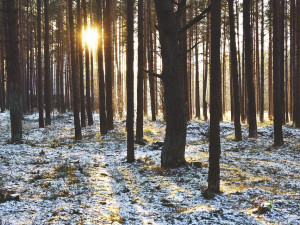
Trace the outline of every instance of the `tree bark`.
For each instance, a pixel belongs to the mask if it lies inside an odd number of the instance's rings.
[[[44,127],[43,108],[44,110],[43,104],[44,106],[43,95],[43,84],[42,80],[43,80],[42,61],[41,39],[41,0],[37,0],[37,39],[38,47],[37,52],[38,50],[37,57],[37,68],[38,84],[38,88],[37,86],[38,91],[37,95],[38,99],[39,117],[39,127],[42,128]]]
[[[91,107],[90,87],[91,86],[90,79],[90,61],[89,59],[90,51],[88,46],[86,42],[85,45],[85,49],[84,47],[85,53],[85,64],[86,82],[86,105],[88,120],[88,124],[89,126],[93,125],[93,117]],[[84,28],[85,32],[88,28],[87,21],[87,11],[86,0],[82,0],[83,13],[84,21]]]
[[[282,107],[280,99],[281,99],[280,95],[284,93],[281,93],[281,76],[282,68],[280,68],[284,66],[284,61],[282,61],[281,53],[282,47],[282,42],[281,38],[284,38],[280,34],[280,27],[282,18],[281,18],[280,7],[283,7],[282,2],[284,0],[273,0],[273,26],[274,24],[273,33],[273,39],[274,37],[273,44],[273,81],[274,79],[273,86],[274,109],[274,142],[275,146],[280,146],[283,144],[282,123],[283,116],[282,115]]]
[[[50,68],[50,41],[49,37],[50,33],[49,10],[49,0],[44,0],[44,7],[45,27],[44,50],[44,54],[45,74],[45,80],[44,78],[45,85],[44,83],[45,91],[44,95],[45,101],[45,108],[46,118],[45,125],[51,125],[51,98],[51,88],[52,86]],[[40,23],[41,21],[37,22]]]
[[[104,80],[103,51],[103,45],[102,38],[98,38],[98,52],[97,50],[98,57],[98,75],[99,85],[98,89],[99,93],[99,103],[100,123],[100,131],[101,135],[106,135],[107,133],[106,109],[105,85]],[[102,37],[102,31],[101,26],[102,28],[102,0],[97,0],[97,21],[98,29],[100,37]]]
[[[107,122],[107,126],[108,130],[112,130],[114,128],[113,117],[113,107],[112,92],[112,88],[113,82],[112,84],[113,74],[113,69],[112,65],[113,61],[112,53],[113,55],[112,42],[112,10],[112,1],[110,0],[106,0],[105,14],[104,21],[105,19],[104,28],[104,41],[105,63],[105,78],[106,96],[106,100]]]
[[[2,3],[4,11],[4,24],[6,30],[5,34],[6,46],[7,72],[8,85],[9,99],[10,119],[11,125],[11,142],[16,143],[20,142],[22,138],[22,96],[21,71],[19,53],[18,27],[18,16],[15,1],[11,0],[2,0]]]
[[[248,111],[249,133],[249,137],[257,137],[256,111],[255,96],[254,84],[253,79],[253,58],[252,39],[252,35],[250,23],[250,10],[251,0],[244,0],[244,10],[243,15],[244,19],[243,21],[245,40],[245,75],[247,79],[247,83],[248,105]]]
[[[78,92],[79,88],[78,81],[78,75],[76,70],[75,43],[74,23],[73,20],[72,1],[73,0],[68,0],[69,18],[70,31],[69,29],[70,35],[71,60],[72,72],[72,78],[73,98],[73,110],[74,114],[75,134],[75,139],[77,140],[81,140],[82,138],[80,122],[79,114],[79,110],[78,99],[79,99]]]
[[[209,161],[208,184],[208,190],[211,192],[220,192],[220,165],[219,163],[221,151],[220,142],[220,125],[219,125],[221,110],[221,79],[220,56],[220,49],[221,27],[221,1],[216,0],[212,0],[211,3],[212,8],[211,9],[211,68],[210,91],[210,110],[211,114],[210,119],[210,125],[209,148]]]
[[[239,88],[238,79],[237,58],[236,48],[235,35],[235,21],[233,5],[233,0],[228,0],[229,10],[230,30],[230,46],[231,62],[230,67],[231,65],[231,75],[233,84],[234,100],[234,117],[235,135],[235,139],[236,141],[240,141],[242,140],[242,136],[240,120],[240,107]]]
[[[176,19],[173,3],[167,0],[155,0],[155,5],[158,21],[159,32],[161,47],[163,71],[162,70],[164,85],[164,94],[166,109],[166,134],[161,156],[161,165],[164,167],[175,167],[180,166],[186,163],[184,156],[185,152],[186,136],[186,124],[185,101],[183,75],[183,63],[179,57],[180,51],[180,47],[178,43],[180,36],[178,33],[179,24],[176,22],[182,19],[180,17]],[[183,10],[186,4],[186,0],[182,0],[178,6],[178,10]]]
[[[137,108],[136,129],[136,142],[142,144],[143,142],[143,106],[144,102],[143,101],[143,93],[144,73],[142,69],[143,67],[144,69],[144,58],[143,54],[144,50],[144,36],[143,38],[144,32],[144,0],[139,0],[138,3],[138,75],[137,96]]]
[[[134,9],[134,0],[127,0],[127,49],[126,53],[127,71],[126,82],[127,86],[127,117],[126,121],[127,135],[127,162],[131,163],[135,161],[134,154],[134,132],[133,128],[134,114],[134,62],[134,35],[133,37],[134,29],[133,19]]]

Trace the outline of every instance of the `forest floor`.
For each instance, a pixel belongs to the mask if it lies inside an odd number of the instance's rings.
[[[207,185],[208,163],[208,134],[209,123],[201,121],[188,122],[186,154],[187,166],[176,169],[163,169],[160,165],[161,146],[156,143],[163,141],[165,126],[162,121],[153,122],[145,121],[144,133],[147,144],[143,146],[135,145],[136,162],[132,164],[126,163],[126,144],[125,121],[115,122],[115,129],[105,136],[99,135],[99,116],[94,114],[95,125],[82,129],[83,135],[82,141],[74,141],[73,114],[54,115],[52,125],[43,129],[38,128],[38,114],[26,115],[23,124],[23,144],[14,145],[9,143],[10,136],[9,113],[0,114],[0,192],[18,193],[20,200],[0,202],[0,224],[146,224],[296,224],[300,224],[300,130],[286,125],[283,129],[285,145],[276,149],[273,145],[273,124],[258,124],[258,138],[248,138],[247,126],[243,125],[243,142],[234,142],[234,127],[232,122],[221,122],[221,185],[222,193],[211,197],[204,192]],[[266,213],[258,212],[258,207],[263,204],[269,209]]]

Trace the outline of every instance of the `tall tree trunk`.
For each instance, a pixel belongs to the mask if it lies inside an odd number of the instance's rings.
[[[295,99],[294,92],[295,94],[294,85],[295,85],[294,78],[296,75],[296,48],[295,50],[296,45],[295,43],[296,39],[295,34],[296,34],[295,29],[296,29],[295,25],[296,23],[295,6],[295,0],[291,0],[290,3],[290,99],[291,115],[291,119],[294,123],[295,121],[295,115],[296,115],[294,111],[295,110],[294,103],[294,97]]]
[[[186,121],[183,73],[183,63],[180,57],[177,56],[180,54],[180,47],[178,43],[180,36],[178,32],[179,28],[179,24],[177,22],[173,6],[168,0],[155,0],[155,5],[158,21],[161,47],[163,71],[164,91],[164,95],[166,107],[166,134],[161,156],[161,165],[164,167],[174,167],[183,165],[186,162],[184,157],[186,140]],[[186,1],[182,0],[178,7],[179,12],[185,9]],[[180,16],[177,20],[181,20]]]
[[[98,57],[98,80],[99,88],[98,86],[99,96],[99,103],[100,123],[100,129],[101,135],[106,135],[107,133],[106,109],[105,85],[104,80],[103,50],[103,45],[102,38],[98,38],[98,52],[97,50]],[[102,0],[97,0],[97,21],[98,29],[100,37],[104,36],[103,35],[101,27],[102,27]]]
[[[43,0],[37,0],[37,39],[38,47],[37,52],[38,50],[37,57],[37,66],[38,86],[38,91],[37,96],[38,100],[39,116],[39,127],[42,128],[44,127],[43,108],[44,110],[43,104],[44,106],[43,95],[43,84],[42,80],[43,80],[42,61],[41,39],[41,1]]]
[[[252,39],[252,35],[250,23],[250,10],[251,0],[244,0],[244,10],[243,15],[244,19],[243,22],[244,26],[245,44],[245,75],[247,79],[247,83],[248,105],[248,112],[249,132],[249,137],[256,137],[257,135],[256,113],[255,94],[253,79],[253,58]]]
[[[295,96],[294,100],[295,102],[295,106],[294,104],[295,110],[295,126],[298,128],[300,128],[300,84],[300,4],[298,0],[297,2],[295,16],[296,14],[296,27],[295,25],[296,31],[296,48],[297,50],[296,55],[297,53],[296,64],[297,70],[294,77],[295,87],[294,86]]]
[[[89,59],[90,51],[87,43],[85,43],[85,63],[86,81],[86,105],[88,120],[88,125],[93,125],[93,117],[91,107],[90,87],[91,86],[90,79],[90,63]],[[87,19],[87,11],[86,0],[82,0],[83,13],[84,21],[84,28],[85,32],[88,28]]]
[[[238,79],[237,58],[236,50],[235,33],[235,21],[233,5],[233,0],[228,0],[229,10],[230,31],[230,41],[231,67],[231,75],[233,84],[234,100],[234,115],[235,135],[235,139],[236,141],[240,141],[242,140],[242,136],[240,120],[240,107],[239,88]]]
[[[7,76],[9,87],[8,91],[9,93],[9,106],[10,110],[11,132],[11,142],[14,143],[20,142],[22,138],[22,93],[21,86],[22,88],[21,79],[21,69],[20,64],[19,53],[18,26],[18,16],[16,6],[14,0],[2,0],[2,6],[4,10],[4,24],[6,30],[5,34],[6,46],[7,72]]]
[[[73,17],[72,4],[72,0],[68,0],[69,20],[70,31],[69,29],[70,35],[71,60],[72,72],[72,78],[73,98],[73,110],[74,114],[75,134],[75,139],[78,140],[82,139],[81,129],[80,124],[79,111],[78,98],[79,100],[78,92],[79,88],[78,81],[78,74],[76,69],[75,44],[75,37],[74,26]]]
[[[46,126],[51,124],[51,86],[52,88],[50,65],[50,41],[49,37],[50,33],[49,10],[49,0],[44,0],[44,8],[45,26],[45,30],[44,49],[44,54],[45,74],[45,80],[44,78],[45,86],[44,84],[45,90],[45,104],[46,120],[45,122]],[[40,22],[41,21],[37,22],[40,23]]]
[[[82,44],[83,46],[82,39],[83,38],[78,38],[76,44],[77,42],[77,50],[78,54],[77,59],[79,68],[80,78],[80,97],[81,117],[81,125],[82,127],[86,127],[86,122],[85,103],[84,86],[83,59],[83,51]],[[79,37],[82,37],[82,24],[81,11],[81,7],[80,0],[77,0],[76,4],[77,6],[77,30]]]
[[[147,42],[148,54],[148,70],[152,72],[153,72],[154,67],[153,52],[153,47],[152,28],[152,18],[150,9],[151,4],[150,0],[148,0],[148,7],[147,11],[148,15],[148,38]],[[156,102],[155,96],[154,77],[150,75],[149,80],[150,95],[151,105],[151,111],[152,121],[156,121],[156,115],[155,100]]]
[[[268,89],[269,107],[269,120],[273,120],[273,87],[272,89],[273,83],[273,75],[272,77],[273,69],[273,34],[272,36],[273,32],[272,26],[273,28],[272,16],[269,17],[269,49],[268,72]],[[270,4],[270,8],[271,14],[272,15],[273,11],[273,7],[271,2]]]
[[[126,81],[127,85],[126,84],[127,90],[127,117],[126,121],[127,135],[127,162],[131,163],[135,161],[134,154],[134,131],[133,127],[134,115],[134,69],[134,34],[133,36],[134,30],[133,18],[134,10],[134,0],[127,0],[127,49],[126,53],[127,71]]]
[[[221,27],[221,1],[215,0],[211,0],[211,64],[211,68],[210,91],[210,110],[211,114],[210,119],[210,126],[209,149],[209,161],[208,184],[208,190],[211,192],[220,192],[220,165],[219,163],[221,151],[220,142],[220,125],[219,125],[221,110],[221,79],[220,56],[220,49]]]
[[[196,114],[196,118],[200,119],[200,92],[199,87],[200,83],[199,76],[199,56],[198,45],[196,42],[195,53],[195,57],[196,63],[195,67],[196,72],[195,83],[195,100]],[[198,7],[199,4],[196,0],[195,9],[195,15],[198,15]],[[196,25],[196,41],[197,43],[198,37],[198,25]]]
[[[260,71],[259,52],[259,24],[258,22],[259,18],[259,14],[258,1],[260,0],[255,0],[256,5],[255,8],[255,29],[256,27],[255,36],[255,43],[256,41],[255,48],[255,52],[256,50],[255,57],[256,61],[255,62],[256,70],[255,68],[256,78],[256,87],[257,111],[260,114],[261,109],[260,108],[261,104],[260,103],[261,98],[260,93],[261,92],[260,85],[261,85],[260,82],[261,81],[260,76]]]
[[[138,3],[138,72],[137,99],[137,108],[136,129],[136,142],[142,144],[143,144],[143,103],[144,105],[143,98],[143,92],[144,74],[142,69],[144,66],[144,58],[143,54],[144,50],[144,41],[143,43],[144,37],[143,38],[144,32],[144,0],[139,0]]]
[[[211,53],[210,48],[211,44],[210,46],[210,14],[208,14],[207,19],[206,39],[205,56],[205,67],[203,83],[203,112],[204,120],[206,121],[208,120],[207,111],[207,104],[208,106],[206,99],[207,86],[208,74],[209,60],[209,56],[207,55]],[[209,0],[209,4],[210,2],[210,0]]]
[[[113,83],[112,84],[113,74],[113,70],[112,63],[113,65],[113,60],[112,53],[113,55],[112,42],[112,12],[113,14],[112,7],[112,1],[110,0],[106,0],[105,14],[104,21],[105,21],[104,26],[104,40],[105,62],[105,68],[106,100],[107,122],[107,126],[108,130],[112,130],[114,128],[113,117],[112,87]]]
[[[264,0],[261,0],[262,6],[261,24],[261,70],[260,93],[260,122],[263,123],[264,121]]]
[[[282,67],[284,66],[284,62],[280,51],[282,50],[281,46],[283,37],[281,36],[280,27],[282,20],[280,11],[281,11],[280,7],[283,7],[283,0],[273,0],[273,26],[274,24],[273,32],[273,39],[274,37],[273,44],[273,76],[274,84],[273,82],[274,114],[274,143],[276,146],[280,146],[283,144],[282,123],[283,116],[282,115],[282,107],[280,99],[281,91],[281,78]]]

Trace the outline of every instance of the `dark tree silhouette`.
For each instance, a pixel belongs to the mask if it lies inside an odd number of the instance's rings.
[[[43,84],[42,79],[43,81],[42,63],[42,59],[41,40],[41,0],[37,0],[37,47],[38,45],[37,54],[37,68],[38,84],[38,88],[37,86],[38,92],[38,98],[39,118],[39,127],[42,128],[44,127],[43,106],[44,103],[43,98]]]
[[[90,78],[90,68],[89,57],[90,53],[89,48],[87,45],[87,43],[85,43],[85,64],[86,82],[86,107],[88,119],[88,125],[93,125],[93,120],[91,104],[90,87],[91,87]],[[82,0],[82,4],[84,21],[84,29],[87,30],[87,11],[86,0]]]
[[[104,78],[103,58],[102,38],[99,38],[98,47],[98,67],[99,93],[99,102],[100,122],[100,131],[102,135],[108,134],[107,133],[106,113],[106,105]],[[100,34],[100,37],[102,37],[102,28],[101,30],[102,24],[102,0],[97,0],[97,8],[98,30]]]
[[[49,0],[44,0],[44,9],[45,25],[45,29],[44,34],[45,32],[44,45],[44,60],[45,68],[44,66],[45,72],[45,80],[44,78],[45,86],[44,84],[45,90],[44,96],[45,100],[45,110],[46,116],[45,125],[51,125],[51,100],[52,102],[51,93],[51,89],[52,81],[51,83],[50,64],[50,42],[49,37],[50,33],[49,16]],[[41,21],[37,22],[40,23]]]
[[[138,67],[138,72],[137,99],[137,108],[136,129],[136,142],[139,144],[143,144],[143,103],[144,105],[143,98],[143,89],[144,77],[144,73],[142,69],[144,66],[144,13],[144,0],[139,0],[138,3]]]
[[[80,95],[81,119],[81,125],[82,127],[86,127],[86,122],[85,103],[84,86],[84,82],[83,63],[83,55],[82,40],[83,39],[79,38],[77,40],[77,48],[78,56],[77,60],[79,65],[80,81]],[[80,37],[82,33],[82,24],[81,11],[81,7],[80,0],[77,0],[76,4],[77,6],[77,32]]]
[[[253,58],[252,39],[252,35],[250,23],[250,10],[251,0],[244,0],[243,19],[244,32],[245,40],[245,75],[247,80],[247,84],[248,106],[248,111],[249,133],[249,137],[256,137],[257,135],[256,113],[255,94],[253,78]]]
[[[79,98],[78,93],[79,88],[78,79],[78,74],[76,69],[75,44],[75,37],[74,26],[73,17],[72,4],[72,0],[68,0],[69,18],[69,22],[70,28],[69,32],[70,32],[71,61],[72,70],[71,68],[72,74],[72,78],[73,98],[73,110],[74,114],[75,134],[75,139],[78,140],[82,139],[81,128],[80,124],[79,111],[79,107],[78,102]]]
[[[238,78],[237,57],[236,49],[235,32],[235,19],[233,5],[233,0],[228,0],[229,10],[230,31],[230,51],[231,59],[230,63],[231,69],[231,75],[233,84],[234,100],[234,115],[235,135],[235,139],[236,141],[240,141],[242,140],[242,136],[240,120],[240,102],[239,89]]]
[[[273,0],[273,26],[274,24],[273,31],[273,82],[273,87],[274,109],[274,143],[277,147],[283,144],[282,123],[283,116],[282,115],[282,107],[280,99],[281,99],[281,86],[281,79],[280,79],[282,68],[280,68],[284,66],[284,62],[281,53],[281,49],[283,42],[282,38],[284,37],[280,35],[280,26],[283,19],[279,17],[283,16],[280,12],[280,7],[283,7],[283,3],[282,0]]]
[[[16,6],[14,0],[2,0],[2,4],[5,14],[4,18],[5,30],[6,28],[5,37],[6,42],[5,45],[6,49],[7,69],[8,87],[10,116],[11,126],[11,142],[16,143],[21,141],[22,137],[22,95],[21,86],[22,88],[21,79],[21,71],[19,55],[19,46],[18,34],[18,16]]]
[[[127,50],[126,54],[127,70],[126,82],[127,88],[127,117],[126,121],[127,135],[127,162],[131,163],[135,161],[134,154],[134,132],[133,128],[134,114],[134,69],[133,71],[134,65],[133,67],[134,59],[134,50],[133,46],[134,40],[133,36],[134,28],[133,20],[134,8],[134,0],[127,0]]]
[[[113,119],[113,107],[112,92],[112,88],[113,82],[112,84],[113,74],[113,69],[112,65],[113,61],[112,53],[113,55],[112,40],[112,16],[113,12],[112,7],[112,1],[110,0],[106,0],[105,12],[104,21],[104,41],[105,63],[105,78],[106,96],[106,100],[107,122],[107,126],[108,130],[112,130],[114,128]]]
[[[211,192],[220,192],[220,167],[219,163],[221,150],[220,147],[220,127],[219,123],[221,111],[221,105],[220,101],[221,97],[221,79],[220,56],[220,49],[221,27],[221,1],[217,0],[211,0],[211,64],[211,68],[210,91],[210,99],[211,97],[210,110],[211,114],[210,121],[209,151],[209,162],[208,185],[208,190]]]

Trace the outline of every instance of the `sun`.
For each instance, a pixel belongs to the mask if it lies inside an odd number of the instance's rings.
[[[83,44],[87,45],[89,48],[90,49],[95,50],[97,47],[98,40],[99,36],[97,28],[89,27],[88,27],[85,31],[83,27],[82,36],[83,40]]]

